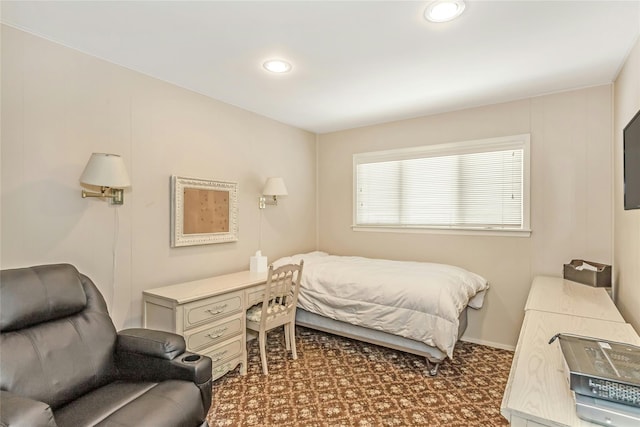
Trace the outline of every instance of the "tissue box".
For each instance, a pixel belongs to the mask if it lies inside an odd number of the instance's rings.
[[[257,255],[255,256],[251,256],[250,259],[250,272],[266,272],[267,270],[267,257],[265,256],[261,256]]]
[[[573,260],[568,264],[564,264],[564,277],[565,279],[596,287],[611,287],[611,266],[594,262],[581,260],[577,259],[578,260]],[[577,270],[576,267],[582,266],[584,262],[597,268],[597,271],[587,270],[588,269],[581,270]]]

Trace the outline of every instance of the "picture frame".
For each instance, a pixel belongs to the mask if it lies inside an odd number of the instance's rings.
[[[176,247],[234,242],[238,240],[238,184],[233,182],[183,177],[172,175],[171,180],[171,247]]]

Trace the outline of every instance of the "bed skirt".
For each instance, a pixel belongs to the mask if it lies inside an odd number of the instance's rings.
[[[406,352],[425,357],[429,362],[437,364],[440,363],[448,356],[438,348],[429,346],[421,342],[380,331],[332,319],[309,312],[298,307],[296,313],[296,325],[302,326],[366,342],[373,344]],[[467,327],[467,312],[468,308],[465,308],[459,316],[458,340],[462,335]]]

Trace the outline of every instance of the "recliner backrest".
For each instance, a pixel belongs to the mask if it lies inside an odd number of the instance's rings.
[[[84,394],[113,380],[115,374],[114,355],[116,332],[108,313],[104,299],[92,281],[67,263],[8,270],[2,270],[0,278],[0,389],[48,403],[54,409]]]

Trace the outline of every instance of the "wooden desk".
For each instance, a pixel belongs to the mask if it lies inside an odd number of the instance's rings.
[[[578,316],[620,322],[625,322],[605,288],[597,288],[567,280],[552,277],[538,276],[533,281],[525,307],[525,311],[534,310]]]
[[[248,271],[235,273],[151,289],[143,291],[143,327],[177,333],[184,336],[188,350],[211,357],[213,362],[213,379],[217,379],[240,364],[242,375],[246,374],[247,362],[245,316],[247,308],[254,304],[262,301],[267,273],[252,273]]]
[[[563,368],[563,357],[557,339],[553,344],[548,344],[549,339],[558,332],[577,334],[640,345],[640,339],[629,324],[532,310],[526,313],[502,404],[501,413],[515,426],[588,426],[595,425],[579,419],[576,414],[574,397],[569,387]]]
[[[558,340],[548,345],[549,339],[557,333],[568,333],[640,345],[640,338],[631,326],[622,319],[605,290],[585,286],[557,278],[537,277],[533,283],[527,303],[525,316],[516,348],[509,377],[501,405],[501,413],[514,427],[565,426],[597,426],[577,418],[573,393],[570,389],[563,366],[564,362]]]

